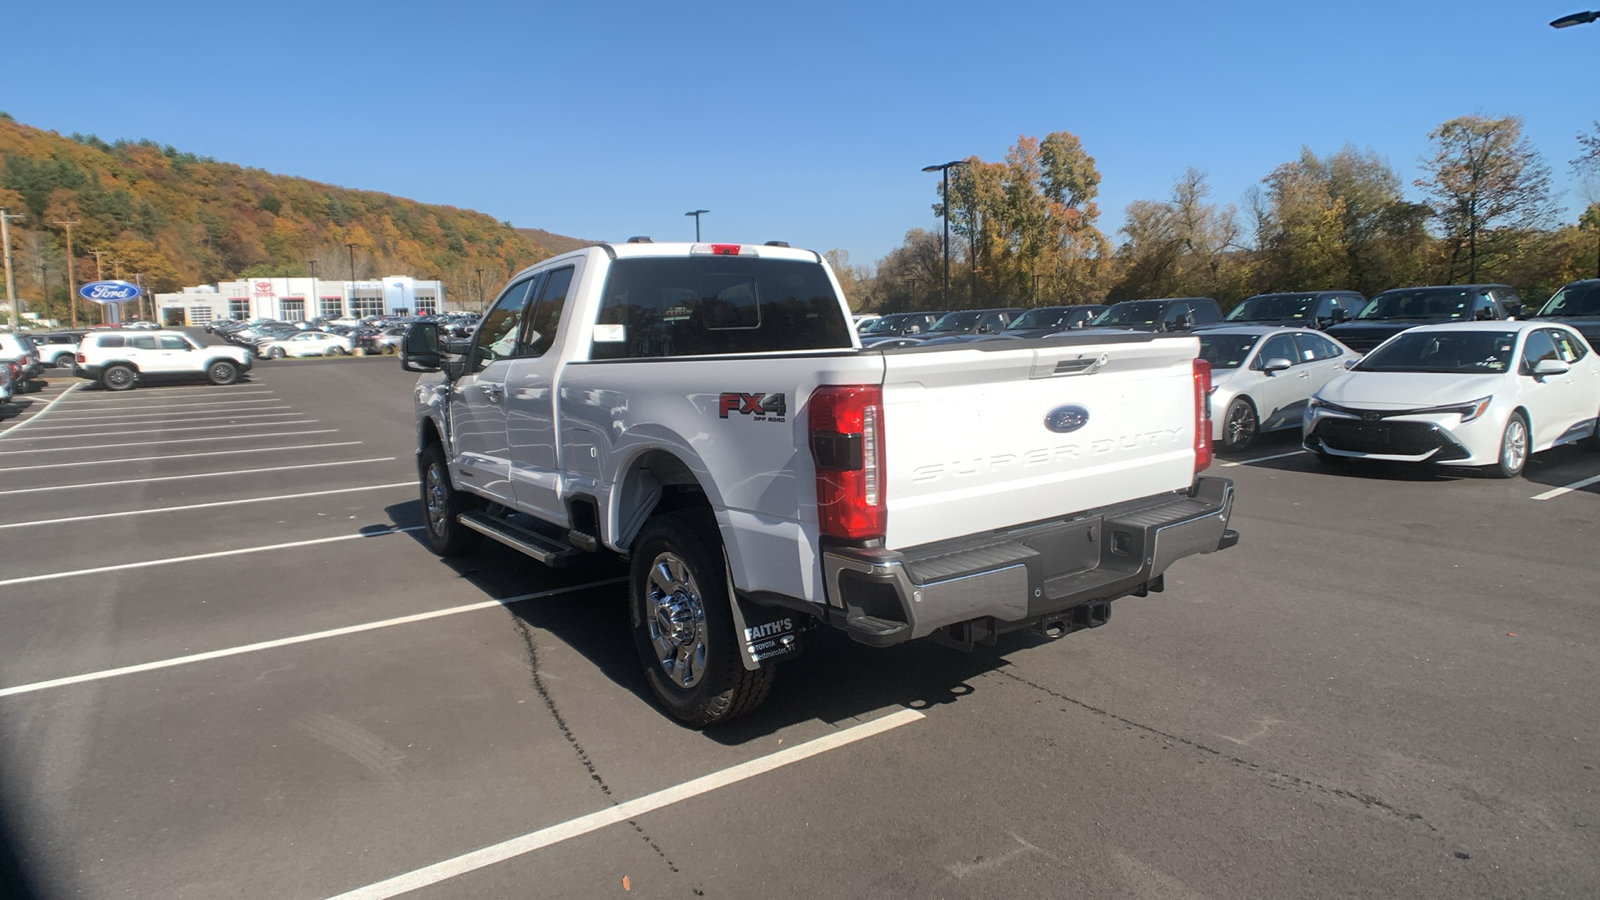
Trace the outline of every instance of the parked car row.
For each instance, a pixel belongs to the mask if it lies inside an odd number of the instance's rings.
[[[391,354],[398,351],[399,337],[410,323],[418,321],[437,322],[444,332],[455,338],[469,337],[480,319],[477,313],[448,313],[435,316],[405,317],[370,317],[364,320],[348,319],[332,320],[318,319],[292,323],[263,318],[244,320],[227,320],[207,324],[206,330],[234,344],[249,348],[260,358],[273,359],[291,357],[346,355],[354,353]]]

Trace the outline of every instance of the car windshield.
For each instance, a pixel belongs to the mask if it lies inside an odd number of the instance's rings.
[[[1566,286],[1556,293],[1539,312],[1540,316],[1558,316],[1577,317],[1600,316],[1600,282],[1588,284]]]
[[[1165,304],[1160,301],[1129,301],[1115,304],[1093,320],[1091,325],[1140,325],[1147,326],[1156,324],[1162,314]]]
[[[1311,316],[1315,306],[1315,298],[1310,295],[1263,295],[1247,299],[1234,308],[1226,317],[1226,321],[1264,321],[1305,320]]]
[[[1422,331],[1404,332],[1367,356],[1354,368],[1358,372],[1421,372],[1463,374],[1492,374],[1505,372],[1510,365],[1516,340],[1515,332],[1485,331]]]
[[[1041,329],[1046,328],[1056,329],[1062,327],[1070,309],[1062,307],[1038,308],[1026,311],[1006,326],[1006,330]]]
[[[953,312],[945,315],[931,328],[929,332],[962,332],[969,331],[977,322],[982,313],[975,312]]]
[[[1260,335],[1238,334],[1204,334],[1200,335],[1200,358],[1206,360],[1213,370],[1235,369],[1241,366],[1253,348],[1260,339]]]
[[[1465,289],[1400,290],[1386,291],[1373,298],[1356,318],[1363,320],[1410,319],[1421,320],[1461,320],[1469,318],[1471,301],[1470,292]]]

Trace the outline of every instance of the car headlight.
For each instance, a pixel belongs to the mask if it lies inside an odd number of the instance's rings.
[[[1470,422],[1480,417],[1486,412],[1492,401],[1492,397],[1485,397],[1463,404],[1454,404],[1417,410],[1414,412],[1425,414],[1456,413],[1460,415],[1462,423]]]

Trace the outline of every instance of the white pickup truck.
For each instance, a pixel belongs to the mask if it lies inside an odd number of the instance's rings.
[[[1021,629],[1052,637],[1106,623],[1113,599],[1162,590],[1165,570],[1181,557],[1230,547],[1231,481],[1198,475],[1209,464],[1208,371],[1195,337],[1102,331],[887,351],[861,350],[837,281],[819,255],[778,244],[660,244],[639,240],[585,248],[546,260],[513,277],[465,348],[441,344],[436,324],[413,325],[401,350],[404,369],[429,373],[415,387],[419,472],[430,547],[442,555],[465,553],[484,535],[555,567],[586,553],[615,553],[629,561],[631,623],[648,680],[665,709],[698,728],[748,712],[766,698],[777,662],[800,651],[803,633],[822,623],[875,647],[926,637],[967,649]]]

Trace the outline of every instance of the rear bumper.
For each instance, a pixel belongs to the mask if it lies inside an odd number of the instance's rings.
[[[1172,563],[1186,556],[1226,549],[1237,543],[1238,534],[1228,529],[1233,493],[1230,479],[1198,478],[1189,492],[1164,494],[1056,520],[904,550],[830,548],[823,555],[828,621],[865,644],[885,646],[928,636],[947,626],[981,621],[981,633],[996,634],[1066,621],[1077,607],[1161,588],[1160,578]],[[1100,624],[1108,610],[1080,618],[1084,624]]]

